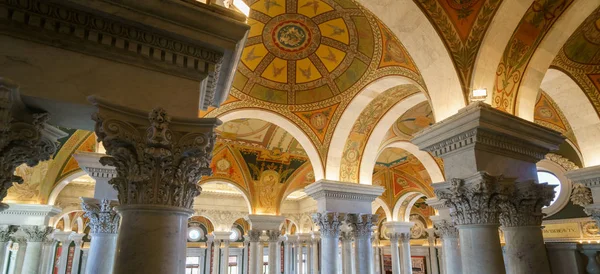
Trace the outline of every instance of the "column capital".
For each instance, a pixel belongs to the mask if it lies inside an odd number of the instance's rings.
[[[352,232],[354,237],[371,237],[373,224],[377,222],[379,216],[374,214],[347,214],[347,221],[352,228],[353,228]]]
[[[408,234],[410,238],[410,231],[414,224],[413,222],[386,222],[382,224],[387,230],[387,235],[391,240],[393,236],[394,237],[395,237],[397,241],[404,234]]]
[[[459,231],[451,220],[437,220],[439,221],[434,221],[434,228],[435,234],[436,234],[441,238],[458,238],[459,236]]]
[[[399,239],[402,243],[406,243],[410,242],[411,237],[411,233],[410,232],[406,233],[407,232],[403,233],[399,233]]]
[[[262,231],[260,230],[252,229],[248,231],[248,237],[250,242],[259,242],[262,235]]]
[[[441,199],[445,199],[446,206],[450,208],[450,213],[456,225],[479,224],[499,224],[500,204],[508,200],[509,195],[513,193],[514,187],[514,179],[506,179],[502,176],[492,176],[484,172],[476,172],[478,173],[464,179],[454,178],[447,182],[434,184],[435,194]]]
[[[500,221],[503,227],[530,226],[541,226],[544,214],[542,212],[542,207],[550,205],[551,202],[555,195],[554,186],[549,185],[546,183],[538,183],[531,181],[516,183],[514,191],[510,196],[508,200],[499,204],[502,211],[500,214]]]
[[[265,231],[265,233],[268,238],[268,241],[271,242],[279,242],[281,234],[282,233],[278,230],[269,230]]]
[[[344,232],[340,232],[340,240],[343,242],[350,242],[352,241],[354,237],[353,238],[353,233],[349,231],[342,231]]]
[[[7,195],[8,189],[15,183],[19,184],[24,182],[21,177],[14,175],[15,169],[22,164],[26,164],[31,167],[35,166],[41,161],[49,160],[56,151],[58,146],[58,139],[65,137],[68,134],[46,123],[51,116],[45,112],[33,112],[22,102],[18,85],[9,80],[4,78],[0,78],[0,193],[0,210],[7,207],[1,202]]]
[[[52,237],[58,241],[62,243],[66,243],[71,241],[71,237],[70,239],[71,234],[73,234],[75,233],[70,231],[68,232],[55,230],[52,234]]]
[[[342,213],[332,212],[326,213],[317,213],[313,214],[313,222],[319,226],[320,230],[321,236],[326,237],[333,237],[337,238],[339,236],[342,223],[346,219],[346,215]]]
[[[0,242],[7,242],[11,240],[11,238],[15,232],[17,232],[19,227],[15,225],[0,225]]]
[[[29,226],[22,226],[21,225],[20,230],[24,235],[25,239],[29,242],[44,242],[47,238],[53,231],[52,227],[42,225],[40,226],[33,225],[31,226],[27,225]]]
[[[320,240],[320,235],[321,235],[319,231],[314,231],[310,233],[312,234],[311,235],[314,242],[315,240],[318,241]]]
[[[74,233],[69,236],[69,239],[74,242],[77,246],[80,246],[83,242],[83,237],[86,235],[83,233]]]
[[[108,199],[99,200],[90,198],[86,198],[82,197],[81,199],[82,201],[81,206],[85,213],[85,216],[89,218],[90,233],[101,233],[116,234],[118,231],[119,221],[120,219],[118,214],[114,210],[114,206],[117,204],[116,201],[106,200]]]
[[[98,112],[93,115],[93,119],[96,123],[95,132],[99,139],[103,144],[109,157],[104,157],[99,160],[104,165],[116,167],[117,175],[108,182],[117,190],[120,205],[159,205],[179,207],[187,209],[191,209],[194,198],[200,194],[201,188],[196,184],[202,176],[211,174],[210,164],[216,136],[213,129],[222,123],[217,118],[201,119],[191,119],[170,117],[163,108],[156,108],[148,114],[122,106],[115,105],[98,98],[90,97],[89,100],[98,108]]]

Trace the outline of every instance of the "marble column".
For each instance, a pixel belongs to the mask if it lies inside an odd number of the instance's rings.
[[[342,255],[341,261],[342,259],[342,273],[346,274],[350,274],[354,273],[353,270],[352,246],[353,241],[353,237],[352,232],[348,231],[346,232],[341,232],[340,237],[342,252],[341,257]]]
[[[9,250],[12,235],[18,230],[18,226],[10,225],[0,225],[0,273],[6,273],[5,270],[7,265],[8,257],[8,248]]]
[[[25,256],[27,245],[26,239],[22,237],[18,237],[14,238],[14,243],[18,244],[18,249],[14,250],[15,254],[14,258],[12,261],[13,266],[11,266],[9,270],[9,274],[22,274],[22,271],[24,263]]]
[[[319,254],[320,236],[320,232],[313,232],[312,235],[312,264],[311,266],[312,270],[312,274],[319,274],[319,258],[320,258]]]
[[[259,246],[262,247],[260,243],[260,238],[262,234],[262,230],[249,230],[248,233],[250,243],[250,247],[249,254],[250,252],[249,265],[249,274],[262,274],[262,265],[259,267],[258,263],[259,259]],[[262,258],[261,259],[262,262]]]
[[[86,234],[80,234],[76,233],[71,235],[71,239],[75,245],[73,261],[72,262],[72,273],[77,273],[80,268],[81,252],[81,250],[83,242],[83,238]]]
[[[58,264],[57,265],[59,270],[59,274],[65,273],[67,265],[68,259],[68,252],[69,246],[71,242],[72,241],[70,236],[75,232],[71,232],[55,231],[52,235],[53,238],[60,242],[61,246],[61,250],[59,256]]]
[[[278,249],[278,244],[281,232],[278,230],[268,230],[265,232],[268,239],[269,247],[268,261],[269,269],[269,274],[274,274],[279,273],[277,260],[278,256],[276,255],[281,252]]]
[[[299,234],[299,236],[298,240],[294,243],[295,247],[294,246],[295,251],[297,267],[296,268],[297,271],[295,272],[298,274],[302,274],[304,273],[303,268],[303,241]]]
[[[206,244],[207,246],[205,260],[204,272],[203,273],[207,274],[211,274],[212,265],[211,261],[212,263],[211,257],[212,259],[213,250],[214,236],[212,235],[207,235],[207,240]],[[247,260],[246,259],[245,264],[247,264]]]
[[[392,232],[388,234],[388,237],[390,241],[391,254],[392,268],[392,274],[400,274],[401,264],[399,251],[399,247],[398,243],[400,238],[400,233],[398,233]]]
[[[321,266],[321,273],[338,273],[338,253],[339,255],[338,243],[340,235],[340,228],[342,223],[345,219],[345,213],[330,212],[328,213],[315,213],[313,216],[313,220],[316,225],[320,227],[321,246],[320,259],[322,263]]]
[[[19,90],[19,86],[15,83],[5,78],[0,78],[0,189],[0,211],[9,207],[1,201],[7,196],[8,189],[15,183],[19,184],[24,182],[21,177],[14,175],[15,169],[22,164],[26,164],[31,167],[35,166],[41,161],[49,160],[53,156],[57,149],[59,139],[67,136],[66,133],[46,123],[50,117],[49,112],[33,111],[33,108],[29,108],[22,102]]]
[[[117,235],[119,224],[119,217],[113,209],[116,202],[105,199],[99,200],[88,198],[81,198],[82,201],[81,205],[86,217],[90,220],[89,224],[91,240],[89,249],[88,258],[84,273],[89,274],[111,274],[113,271],[116,249],[117,239]]]
[[[36,274],[40,273],[41,260],[43,243],[53,230],[51,227],[45,226],[21,226],[20,231],[25,235],[25,239],[27,242],[27,246],[26,251],[24,257],[23,267],[21,273],[26,274]]]
[[[183,273],[185,269],[188,219],[193,213],[192,206],[194,198],[201,193],[196,183],[205,175],[211,174],[210,164],[216,136],[213,129],[222,123],[216,118],[194,119],[170,117],[163,108],[156,108],[146,115],[139,111],[110,103],[99,98],[91,97],[90,101],[99,110],[92,116],[96,123],[95,133],[106,149],[107,156],[100,159],[101,164],[115,167],[118,175],[108,182],[117,190],[120,205],[115,208],[121,219],[117,239],[117,250],[113,270],[113,274],[148,273]]]
[[[286,248],[285,252],[287,268],[287,273],[292,274],[296,274],[297,272],[297,257],[296,244],[298,240],[298,236],[296,235],[289,235],[289,234],[285,236],[286,240]]]
[[[215,238],[213,241],[213,245],[212,270],[211,274],[219,274],[221,268],[220,267],[221,246],[222,241],[223,240]]]
[[[443,255],[442,263],[445,274],[462,274],[462,266],[459,242],[459,234],[458,230],[451,221],[447,220],[439,220],[434,223],[436,233],[438,234],[442,241],[442,257]]]
[[[41,273],[44,274],[52,273],[51,269],[54,261],[56,249],[56,246],[58,242],[52,237],[47,237],[43,244],[42,253],[42,258]]]
[[[221,258],[221,272],[219,273],[229,273],[229,250],[230,242],[227,238],[227,240],[223,240],[222,243],[223,246],[221,252],[222,253]]]
[[[348,222],[352,229],[352,236],[354,240],[355,268],[356,273],[370,273],[372,270],[373,261],[372,260],[372,245],[371,240],[373,223],[377,223],[378,216],[371,214],[348,214]]]
[[[379,253],[379,234],[378,232],[374,232],[371,237],[372,251],[371,259],[372,265],[371,274],[380,274]],[[373,229],[377,229],[376,225],[375,227],[374,225]]]
[[[81,265],[79,273],[86,273],[86,268],[89,252],[89,248],[83,248],[81,249],[82,253],[80,265],[81,263]]]
[[[280,274],[282,273],[282,259],[284,259],[281,251],[282,251],[282,244],[284,243],[285,239],[285,237],[280,235],[280,232],[278,232],[279,237],[278,237],[276,249],[277,254],[276,259],[276,265],[277,273]]]
[[[409,233],[401,233],[399,239],[400,245],[401,245],[400,249],[401,261],[401,273],[406,274],[411,274],[412,272],[412,264],[411,255],[410,244],[411,234]]]
[[[544,215],[542,212],[542,207],[550,205],[555,195],[554,186],[550,186],[545,183],[537,183],[533,181],[515,183],[515,190],[508,200],[501,204],[502,212],[500,215],[500,220],[504,234],[505,242],[505,257],[507,274],[535,273],[550,273],[550,266],[542,233],[542,219]]]
[[[435,244],[436,240],[435,233],[435,228],[429,228],[427,229],[428,235],[428,240],[429,250],[431,265],[431,274],[440,274],[439,269],[439,265],[436,247]]]
[[[306,273],[308,274],[312,274],[312,251],[312,238],[310,238],[311,236],[309,235],[309,238],[305,240],[306,248]]]
[[[250,243],[249,238],[248,236],[244,236],[243,248],[243,252],[242,261],[243,261],[242,268],[242,273],[249,273],[248,260],[249,262],[249,253],[248,255],[249,249],[249,245]]]

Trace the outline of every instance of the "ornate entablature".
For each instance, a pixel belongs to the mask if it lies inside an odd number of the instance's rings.
[[[0,5],[0,10],[6,26],[4,30],[12,36],[101,58],[111,60],[194,80],[200,81],[200,108],[205,109],[211,106],[219,106],[227,97],[248,27],[244,23],[245,17],[241,14],[198,2],[174,1],[140,1],[120,2],[108,0],[104,1],[61,1],[53,2],[34,0],[24,1],[3,1]],[[223,27],[228,30],[216,32],[212,24],[216,21],[229,27]],[[195,30],[196,34],[190,36],[189,29]]]

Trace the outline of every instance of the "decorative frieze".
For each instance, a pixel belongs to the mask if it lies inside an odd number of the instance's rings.
[[[515,184],[514,192],[510,196],[508,200],[499,204],[499,205],[502,210],[500,217],[501,224],[505,227],[530,226],[540,226],[544,215],[542,212],[542,207],[549,206],[555,195],[554,187],[545,183],[537,183],[533,181],[528,181],[526,182],[520,182]]]
[[[21,226],[20,229],[22,231],[27,242],[45,242],[48,238],[49,235],[53,232],[53,228],[48,226],[42,226]]]
[[[96,98],[90,100],[100,109],[93,117],[96,122],[95,133],[103,144],[109,157],[104,157],[99,160],[102,164],[116,167],[117,175],[108,182],[117,190],[120,204],[125,205],[137,204],[174,206],[191,209],[194,198],[200,194],[201,189],[197,184],[201,177],[211,174],[210,164],[216,136],[213,129],[222,123],[217,119],[173,119],[160,107],[150,112],[146,123],[140,112],[114,105]]]
[[[313,216],[313,221],[316,225],[320,227],[320,232],[322,237],[333,237],[337,238],[340,233],[340,228],[342,224],[346,219],[346,215],[342,213],[332,212],[326,213],[315,213]]]
[[[118,231],[120,217],[114,210],[114,205],[112,201],[105,199],[99,201],[94,199],[85,198],[81,198],[82,200],[81,206],[85,213],[83,214],[90,220],[89,224],[90,228],[90,233],[101,233],[116,234]]]
[[[11,238],[16,231],[18,230],[18,226],[12,225],[0,225],[0,242],[7,242],[11,240]]]
[[[26,164],[31,167],[35,166],[41,161],[48,160],[56,151],[58,144],[57,139],[65,137],[66,133],[46,123],[50,117],[48,113],[42,112],[32,112],[25,106],[21,100],[17,84],[0,77],[0,195],[0,203],[7,195],[8,189],[15,183],[20,184],[24,182],[21,177],[14,175],[15,169],[22,164]],[[0,211],[5,206],[0,205]]]
[[[441,238],[458,238],[459,236],[459,232],[455,225],[450,221],[446,220],[442,220],[434,222],[435,234],[436,234]]]
[[[508,196],[513,193],[514,183],[512,180],[507,180],[500,176],[492,176],[484,172],[479,172],[474,175],[464,179],[455,178],[447,182],[434,185],[436,196],[444,200],[447,207],[451,208],[450,214],[455,224],[459,225],[476,224],[499,224],[500,205],[508,200]]]

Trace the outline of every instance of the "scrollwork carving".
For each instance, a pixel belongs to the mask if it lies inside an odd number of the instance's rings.
[[[277,230],[268,230],[265,232],[269,242],[279,242],[281,234],[281,232]]]
[[[262,231],[258,230],[249,230],[248,233],[248,237],[250,242],[259,242],[260,240],[261,234],[262,236]]]
[[[340,227],[343,221],[345,221],[346,216],[342,213],[332,212],[327,213],[317,213],[313,214],[313,222],[320,227],[320,232],[322,237],[331,237],[335,238],[339,237],[340,233]]]
[[[81,206],[85,213],[83,214],[90,220],[89,224],[90,228],[90,233],[103,233],[116,234],[118,231],[120,217],[118,215],[113,209],[113,205],[111,205],[111,201],[106,199],[101,200],[97,203],[89,201],[82,199]]]
[[[53,232],[53,228],[48,226],[21,226],[20,229],[23,233],[27,242],[43,242],[47,240],[48,235],[49,235]]]
[[[443,220],[434,223],[435,233],[436,234],[441,238],[458,238],[459,234],[459,231],[451,221]]]
[[[373,223],[377,223],[378,215],[370,214],[348,214],[347,222],[352,226],[353,237],[357,238],[366,237],[371,237],[372,231]]]
[[[109,156],[101,158],[100,162],[104,165],[114,166],[117,171],[117,176],[108,182],[118,191],[118,197],[121,205],[138,204],[155,204],[180,207],[190,209],[194,198],[200,194],[201,189],[197,184],[201,177],[211,174],[210,164],[216,136],[213,129],[221,123],[216,119],[179,120],[175,121],[161,108],[154,109],[148,116],[149,125],[143,123],[133,114],[129,116],[113,113],[110,109],[119,108],[97,99],[92,99],[93,103],[99,107],[99,113],[94,114],[93,118],[96,123],[95,132],[99,139],[104,145]]]
[[[504,202],[499,204],[502,211],[500,215],[501,224],[505,227],[526,226],[540,226],[544,215],[542,212],[542,207],[548,206],[554,197],[555,194],[554,187],[545,183],[538,184],[533,181],[516,183],[515,186],[514,192],[509,199]]]
[[[572,203],[579,206],[584,207],[592,203],[593,200],[591,190],[580,183],[573,183],[572,191],[570,199]]]
[[[0,242],[8,242],[16,231],[18,230],[18,226],[12,225],[0,225]]]

